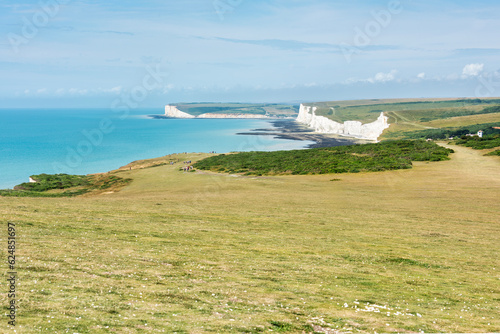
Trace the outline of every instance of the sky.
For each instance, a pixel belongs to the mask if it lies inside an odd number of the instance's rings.
[[[160,107],[170,103],[187,102],[285,102],[290,103],[355,99],[441,97],[487,97],[500,96],[500,2],[493,0],[466,1],[462,0],[354,0],[348,1],[326,0],[114,0],[110,1],[76,0],[8,1],[0,0],[0,108],[31,107],[91,107],[102,108],[122,106],[135,107]]]

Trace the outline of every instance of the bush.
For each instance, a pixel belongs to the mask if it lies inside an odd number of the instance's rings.
[[[194,167],[199,169],[233,173],[243,173],[247,175],[268,175],[287,174],[298,175],[309,174],[352,173],[412,168],[412,161],[435,161],[446,160],[452,151],[432,143],[423,141],[415,141],[401,140],[399,141],[387,141],[382,143],[346,146],[287,151],[267,152],[246,152],[229,155],[221,155],[208,158],[195,163]]]
[[[0,190],[0,196],[17,197],[71,197],[84,194],[94,190],[101,190],[123,186],[129,183],[132,179],[125,179],[112,175],[105,175],[87,176],[79,175],[57,174],[54,175],[44,174],[30,176],[34,180],[38,182],[34,183],[23,183],[17,186],[12,190]],[[55,190],[64,190],[69,189],[63,192],[58,192],[54,193],[48,191]]]
[[[487,136],[483,136],[482,138],[475,136],[464,136],[459,139],[454,143],[461,145],[475,149],[479,150],[484,149],[488,149],[498,147],[500,147],[500,135],[491,135]]]

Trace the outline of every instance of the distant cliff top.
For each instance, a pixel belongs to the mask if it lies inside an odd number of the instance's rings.
[[[170,104],[176,107],[183,112],[194,116],[198,116],[204,114],[233,114],[266,115],[272,117],[293,117],[297,116],[299,109],[299,105],[283,104],[256,104],[234,103],[181,103],[177,104]]]
[[[496,105],[500,105],[500,98],[494,98],[480,99],[474,98],[438,98],[434,99],[382,99],[339,101],[334,101],[311,103],[306,103],[303,105],[316,107],[316,116],[323,116],[340,123],[355,120],[364,123],[369,123],[375,121],[379,116],[381,112],[385,112],[386,116],[390,117],[389,122],[391,124],[403,121],[411,123],[420,122],[426,122],[432,120],[460,116],[482,114],[486,108]]]

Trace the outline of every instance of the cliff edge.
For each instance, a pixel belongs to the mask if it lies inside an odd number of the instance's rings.
[[[165,105],[165,117],[178,118],[236,118],[255,119],[270,118],[266,115],[256,114],[234,113],[229,113],[225,114],[221,113],[206,113],[196,116],[190,114],[182,111],[177,108],[177,106],[171,105]]]
[[[388,118],[382,112],[375,122],[364,124],[358,121],[347,121],[343,123],[339,123],[322,116],[317,116],[314,112],[318,109],[315,107],[305,106],[301,103],[300,107],[299,114],[296,120],[313,128],[316,132],[336,134],[356,138],[377,141],[378,137],[383,133],[383,131],[389,127]]]
[[[179,118],[195,118],[195,116],[189,114],[181,111],[175,106],[167,105],[165,107],[165,115],[166,117]]]

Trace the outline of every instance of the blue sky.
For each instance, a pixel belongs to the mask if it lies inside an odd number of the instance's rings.
[[[134,106],[157,107],[176,102],[223,101],[248,102],[292,102],[373,98],[414,97],[473,97],[500,96],[500,2],[494,1],[402,0],[398,1],[274,0],[166,0],[122,1],[58,0],[24,1],[0,1],[0,107],[108,107],[117,99],[131,98]]]

